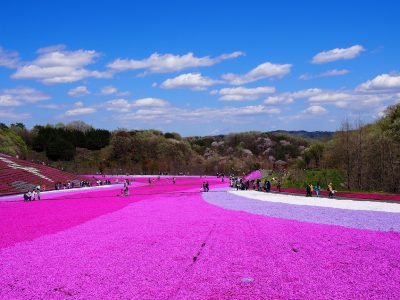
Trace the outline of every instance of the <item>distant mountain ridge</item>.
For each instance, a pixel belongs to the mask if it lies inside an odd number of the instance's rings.
[[[303,130],[295,131],[278,130],[274,131],[270,131],[270,133],[277,134],[287,134],[304,138],[312,139],[325,140],[332,138],[332,137],[335,133],[336,132],[328,131],[307,131]]]

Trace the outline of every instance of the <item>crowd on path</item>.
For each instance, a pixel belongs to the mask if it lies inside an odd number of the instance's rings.
[[[248,189],[256,190],[262,192],[271,192],[272,185],[270,180],[265,180],[264,183],[261,179],[249,180],[240,177],[236,177],[231,175],[230,178],[230,188],[236,188],[236,190],[250,190]],[[306,197],[312,197],[314,192],[317,197],[320,197],[321,187],[318,181],[314,186],[312,183],[306,184]],[[328,195],[329,198],[333,198],[336,191],[334,188],[332,183],[329,183],[327,187]],[[281,182],[275,178],[271,179],[276,182],[276,187],[278,192],[281,193]]]
[[[76,188],[78,187],[82,188],[83,187],[92,187],[92,183],[89,181],[79,181],[78,185],[76,181],[68,181],[67,183],[57,182],[55,183],[54,188],[55,190],[70,189]],[[106,184],[105,181],[97,180],[96,183],[98,185],[102,185]]]
[[[88,181],[82,180],[80,181],[69,181],[65,183],[58,181],[54,183],[54,190],[62,190],[87,187],[92,187],[93,185],[91,181]],[[43,185],[42,186],[38,185],[38,186],[25,192],[23,196],[24,201],[29,201],[40,200],[41,191],[46,191],[46,187],[47,186]],[[96,180],[94,176],[93,179],[95,179],[96,185],[97,186],[110,185],[111,181],[107,179],[102,180],[98,179]]]

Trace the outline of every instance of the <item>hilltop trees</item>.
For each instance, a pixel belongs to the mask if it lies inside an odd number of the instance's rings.
[[[56,164],[79,172],[132,173],[158,174],[159,172],[168,173],[214,174],[218,172],[240,175],[254,169],[271,169],[275,160],[285,160],[289,165],[290,180],[298,185],[305,173],[313,172],[315,180],[320,179],[325,183],[331,180],[327,174],[337,174],[336,189],[361,190],[377,190],[389,192],[400,192],[400,104],[387,108],[384,116],[375,123],[366,125],[359,122],[353,124],[346,120],[330,140],[314,140],[299,136],[290,135],[284,132],[251,132],[233,133],[228,135],[183,137],[174,132],[163,132],[156,130],[132,130],[120,129],[113,132],[94,128],[83,122],[73,122],[65,125],[61,123],[55,125],[37,126],[30,130],[20,123],[10,125],[0,124],[0,152],[26,157],[28,154],[43,160],[45,155]],[[34,151],[40,152],[37,156],[33,155]]]
[[[337,132],[326,150],[326,154],[324,157],[327,166],[344,170],[346,174],[346,188],[360,190],[377,190],[389,192],[400,192],[400,104],[387,108],[384,116],[374,124],[364,125],[359,122],[355,126],[346,121],[342,124],[341,130]]]
[[[73,159],[75,154],[75,148],[72,143],[71,143],[65,139],[60,136],[54,136],[50,137],[50,138],[46,144],[45,152],[47,157],[52,160],[63,160],[68,161]]]
[[[59,126],[55,127],[47,125],[48,126],[35,126],[32,131],[34,135],[32,143],[32,148],[36,151],[40,152],[45,151],[48,158],[54,160],[70,160],[74,158],[75,150],[77,147],[82,148],[86,148],[90,150],[98,150],[103,148],[109,144],[111,136],[110,132],[106,130],[90,128],[86,128],[83,131],[70,126]]]

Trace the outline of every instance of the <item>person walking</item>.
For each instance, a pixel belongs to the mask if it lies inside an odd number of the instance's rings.
[[[306,186],[306,197],[311,197],[312,196],[311,193],[311,186],[312,185],[308,184]]]
[[[318,181],[314,187],[315,192],[317,197],[319,197],[320,191],[320,185]]]
[[[129,189],[128,185],[125,185],[124,190],[124,196],[129,196]]]
[[[277,186],[278,192],[281,192],[281,183],[279,180]]]
[[[333,185],[334,184],[330,183],[328,185],[327,191],[328,189],[329,194],[329,198],[333,198],[334,190]]]
[[[271,188],[271,184],[269,180],[267,180],[266,187],[266,192],[270,192]]]

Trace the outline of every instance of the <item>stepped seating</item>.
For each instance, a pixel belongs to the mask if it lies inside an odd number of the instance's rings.
[[[60,182],[63,184],[69,182],[74,182],[75,187],[79,187],[80,181],[94,181],[92,180],[81,176],[66,172],[61,171],[57,169],[43,165],[19,159],[6,155],[0,153],[0,196],[25,192],[39,185],[46,190],[51,190],[55,188],[55,183]]]

